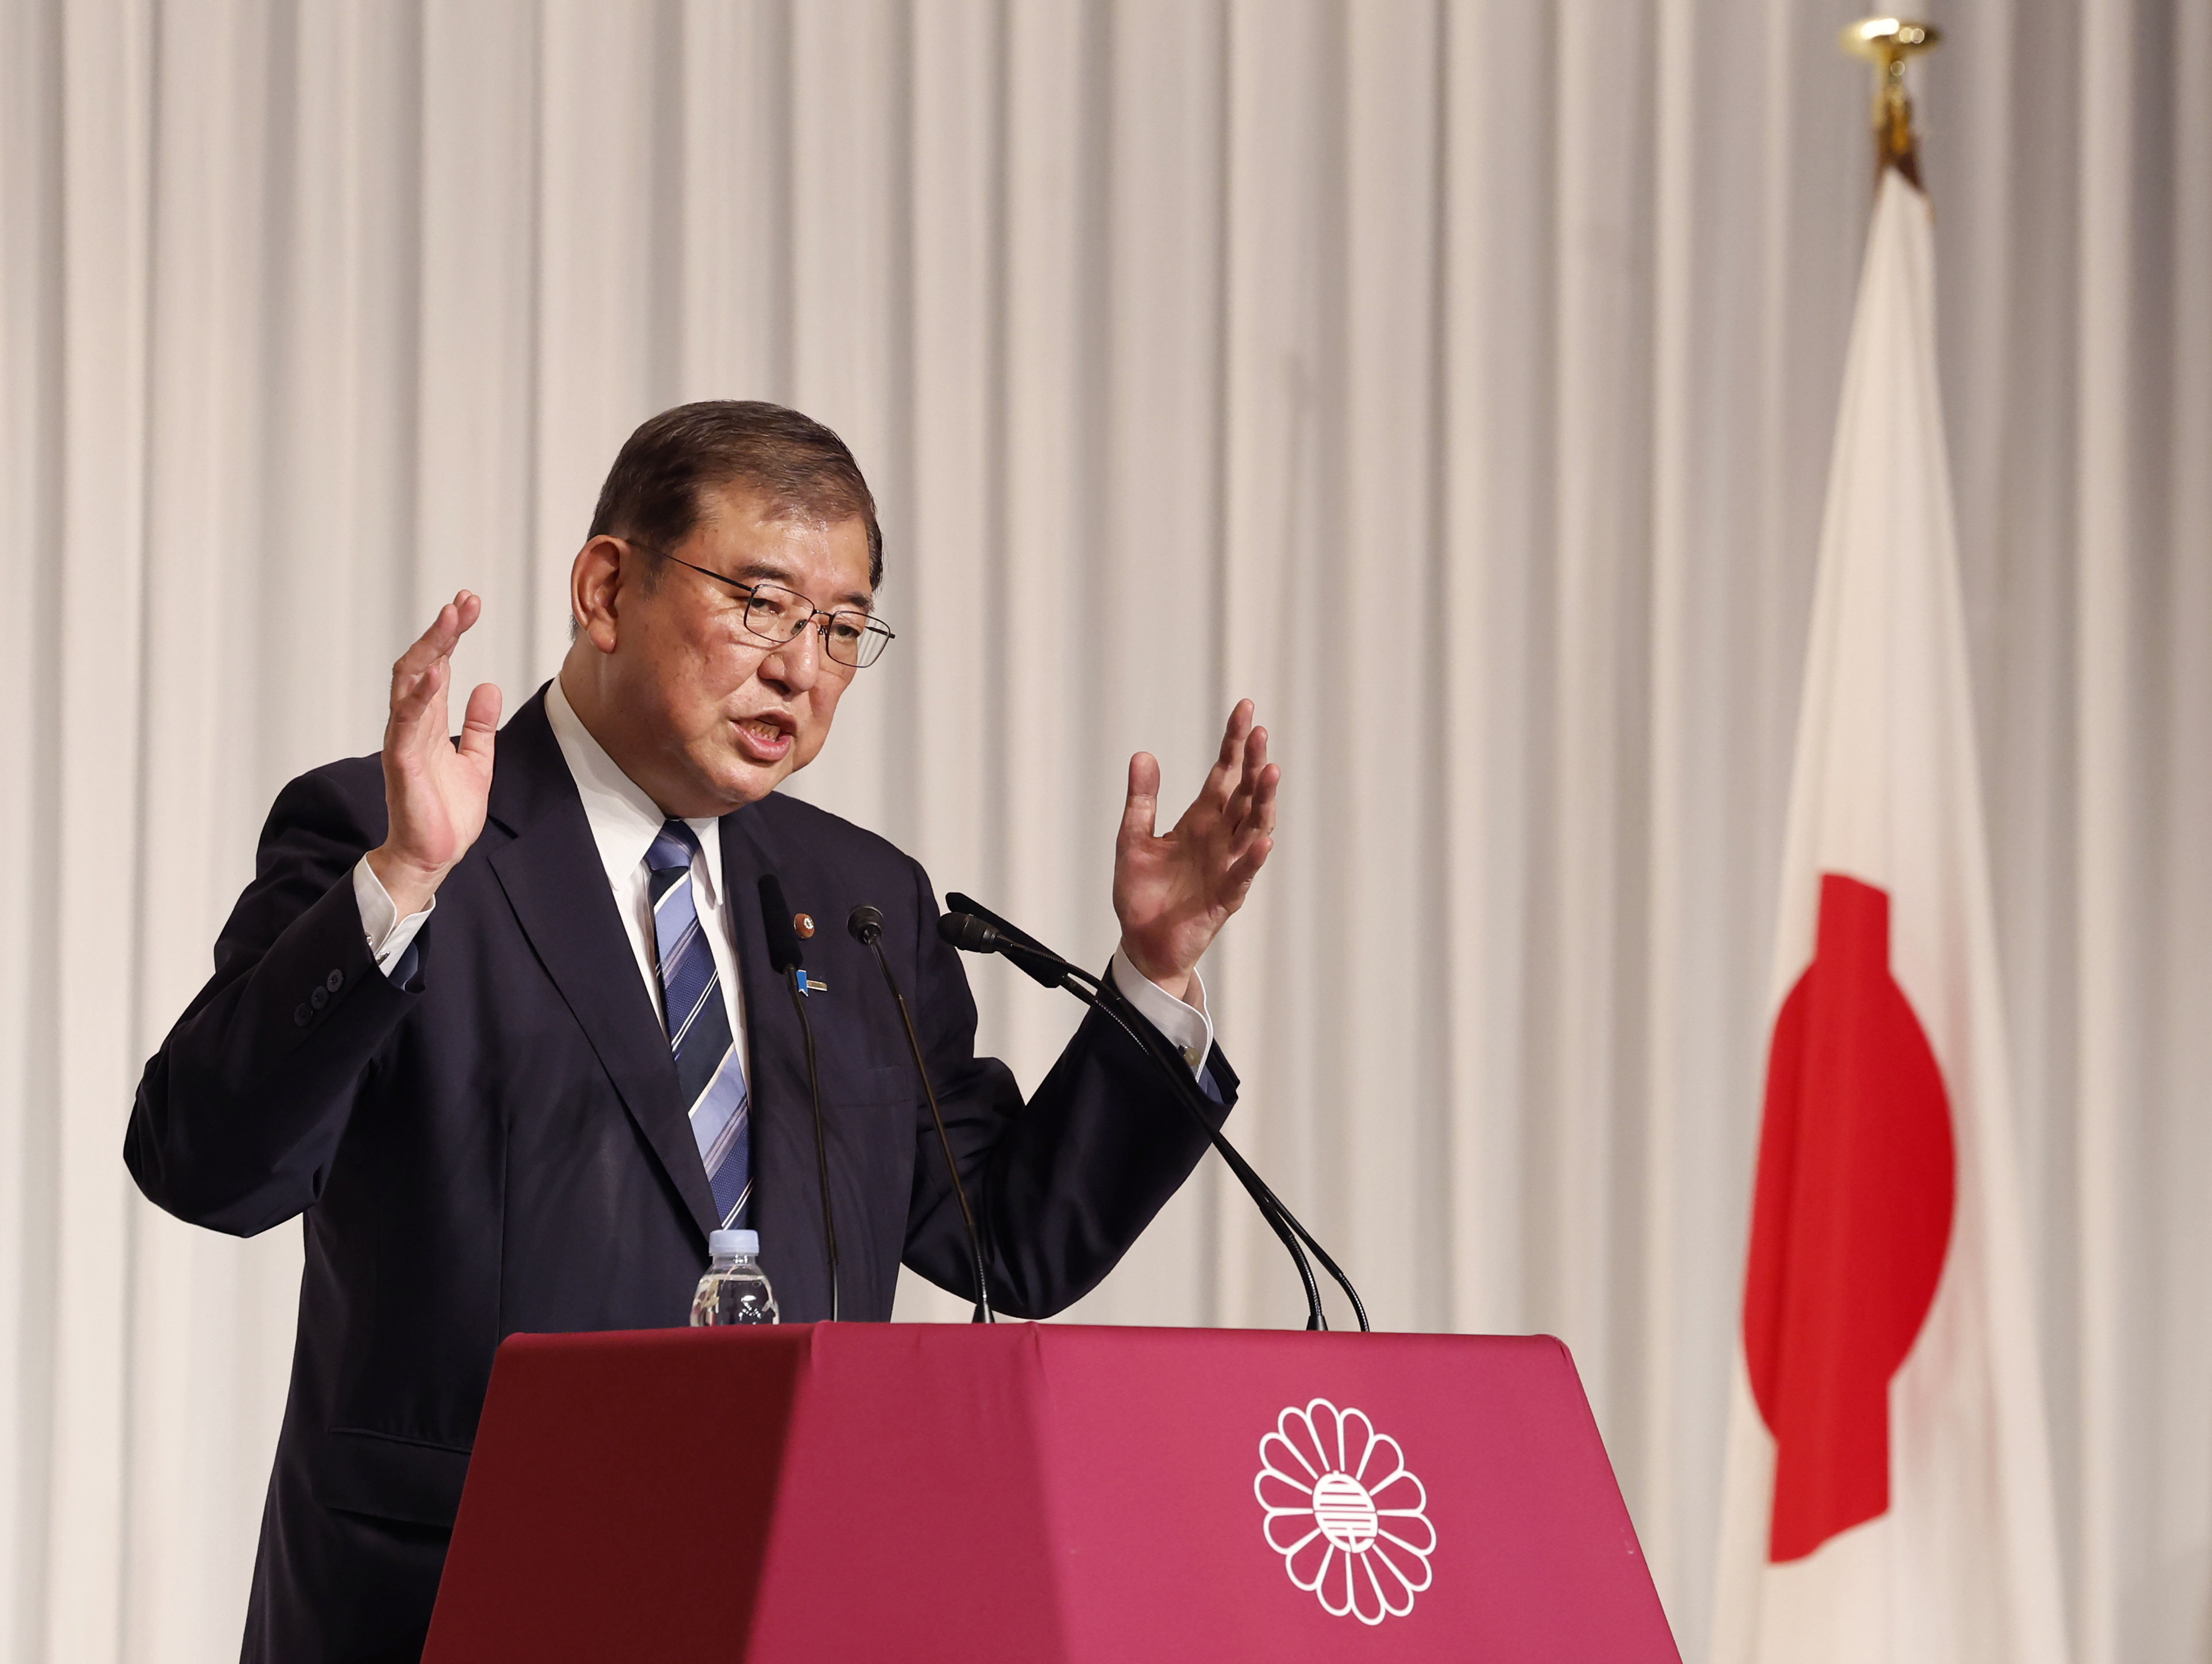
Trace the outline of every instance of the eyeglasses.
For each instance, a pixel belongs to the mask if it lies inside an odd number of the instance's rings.
[[[742,623],[748,633],[771,646],[785,646],[795,641],[811,624],[819,629],[825,655],[835,663],[851,668],[865,668],[878,660],[896,634],[868,613],[853,610],[823,610],[800,592],[772,582],[737,580],[643,544],[630,543],[630,546],[673,562],[730,587],[744,598]]]

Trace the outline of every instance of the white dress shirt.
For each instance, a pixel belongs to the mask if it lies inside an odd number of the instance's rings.
[[[667,818],[647,795],[621,770],[576,716],[556,677],[548,689],[545,703],[549,724],[575,782],[642,981],[665,1025],[646,853]],[[695,903],[716,966],[734,1044],[744,1053],[745,1029],[730,898],[720,891],[722,867],[719,820],[708,818],[686,821],[699,840],[691,865]],[[1136,1009],[1176,1046],[1195,1072],[1212,1048],[1213,1033],[1201,981],[1194,974],[1188,1005],[1140,975],[1118,947],[1109,973]],[[381,971],[389,976],[435,907],[435,898],[422,910],[403,919],[364,856],[353,870],[354,889],[367,940]]]

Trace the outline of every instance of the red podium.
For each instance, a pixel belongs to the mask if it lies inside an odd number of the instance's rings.
[[[830,1325],[510,1338],[497,1358],[430,1635],[425,1664],[499,1660],[951,1661],[1043,1664],[1139,1660],[1677,1661],[1668,1628],[1568,1353],[1553,1339],[1085,1327]]]

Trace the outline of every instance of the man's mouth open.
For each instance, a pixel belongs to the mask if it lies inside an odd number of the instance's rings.
[[[751,760],[766,764],[782,761],[792,748],[793,736],[791,727],[774,718],[764,716],[742,719],[735,725],[740,747]]]

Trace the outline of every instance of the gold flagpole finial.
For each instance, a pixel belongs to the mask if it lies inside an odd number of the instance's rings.
[[[1846,27],[1838,37],[1840,48],[1874,64],[1877,76],[1873,113],[1878,170],[1894,166],[1916,188],[1920,185],[1911,107],[1905,81],[1905,64],[1910,57],[1940,45],[1942,32],[1931,24],[1892,16],[1866,18]]]

